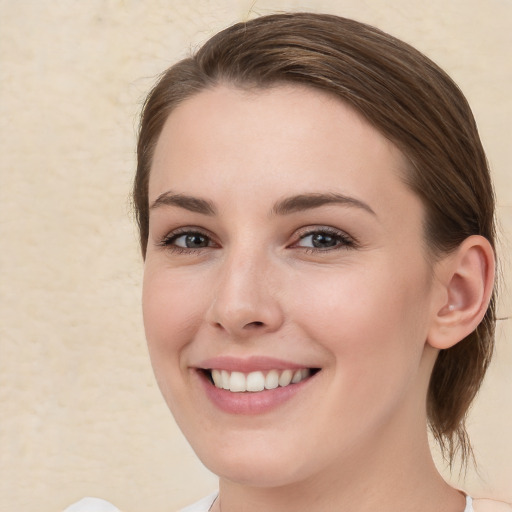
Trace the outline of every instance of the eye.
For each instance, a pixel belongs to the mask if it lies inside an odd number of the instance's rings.
[[[355,246],[354,240],[345,233],[331,228],[322,228],[320,229],[310,230],[300,235],[300,239],[294,246],[309,249],[316,251],[325,251],[342,248],[350,248]]]
[[[201,233],[190,233],[172,237],[172,243],[178,247],[193,249],[197,249],[207,247],[209,246],[209,238]]]
[[[168,234],[159,244],[160,245],[168,249],[178,252],[192,252],[211,247],[218,247],[211,238],[211,237],[204,233],[199,231],[181,231]]]

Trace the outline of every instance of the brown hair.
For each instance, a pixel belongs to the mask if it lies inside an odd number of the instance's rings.
[[[433,258],[454,249],[470,235],[480,234],[495,245],[494,196],[486,159],[469,105],[455,83],[432,61],[407,44],[373,27],[337,16],[306,13],[294,13],[265,16],[227,28],[208,40],[194,56],[181,61],[166,71],[148,96],[142,112],[138,145],[138,164],[133,193],[142,252],[145,257],[148,235],[148,183],[153,151],[167,117],[178,104],[193,95],[222,82],[245,88],[250,87],[263,88],[282,83],[296,83],[330,92],[353,107],[403,152],[411,165],[405,181],[422,200],[426,211],[425,239],[428,252]],[[480,386],[493,351],[495,316],[495,293],[485,316],[477,329],[454,347],[440,352],[431,377],[427,401],[427,413],[432,433],[451,462],[459,448],[464,462],[472,453],[465,426],[468,409]]]

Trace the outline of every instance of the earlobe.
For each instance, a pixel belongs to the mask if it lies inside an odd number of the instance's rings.
[[[488,240],[482,236],[474,235],[469,237],[452,253],[442,260],[439,278],[440,284],[443,288],[442,300],[435,305],[434,314],[427,341],[433,347],[439,349],[447,349],[459,342],[472,332],[478,326],[485,314],[491,297],[494,284],[495,264],[494,252]]]

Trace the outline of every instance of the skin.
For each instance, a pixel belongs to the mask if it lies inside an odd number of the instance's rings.
[[[401,180],[408,166],[399,150],[344,103],[316,90],[287,86],[247,92],[226,85],[201,92],[179,105],[168,118],[156,147],[149,184],[150,230],[144,276],[143,313],[150,355],[159,386],[182,431],[206,466],[220,476],[220,499],[214,507],[222,512],[339,510],[370,511],[463,511],[465,498],[441,479],[432,462],[427,442],[425,402],[429,377],[438,351],[433,340],[440,311],[448,307],[445,259],[433,264],[426,255],[422,227],[425,212],[420,201]],[[321,370],[293,398],[264,414],[240,415],[220,411],[206,396],[197,369],[205,359],[225,355],[242,359],[252,356],[269,356]],[[344,195],[355,200],[274,213],[276,203],[292,196],[311,193]],[[185,205],[161,199],[172,193],[207,200],[212,212],[191,211],[191,201]],[[335,246],[313,248],[311,233],[321,233],[328,229]],[[186,249],[183,233],[203,233],[206,247]]]

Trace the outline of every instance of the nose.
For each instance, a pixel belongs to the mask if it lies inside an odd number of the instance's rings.
[[[285,321],[279,298],[279,291],[271,263],[263,255],[249,254],[234,254],[227,258],[220,269],[215,287],[212,301],[205,319],[215,328],[223,331],[233,339],[241,339],[277,331]]]

